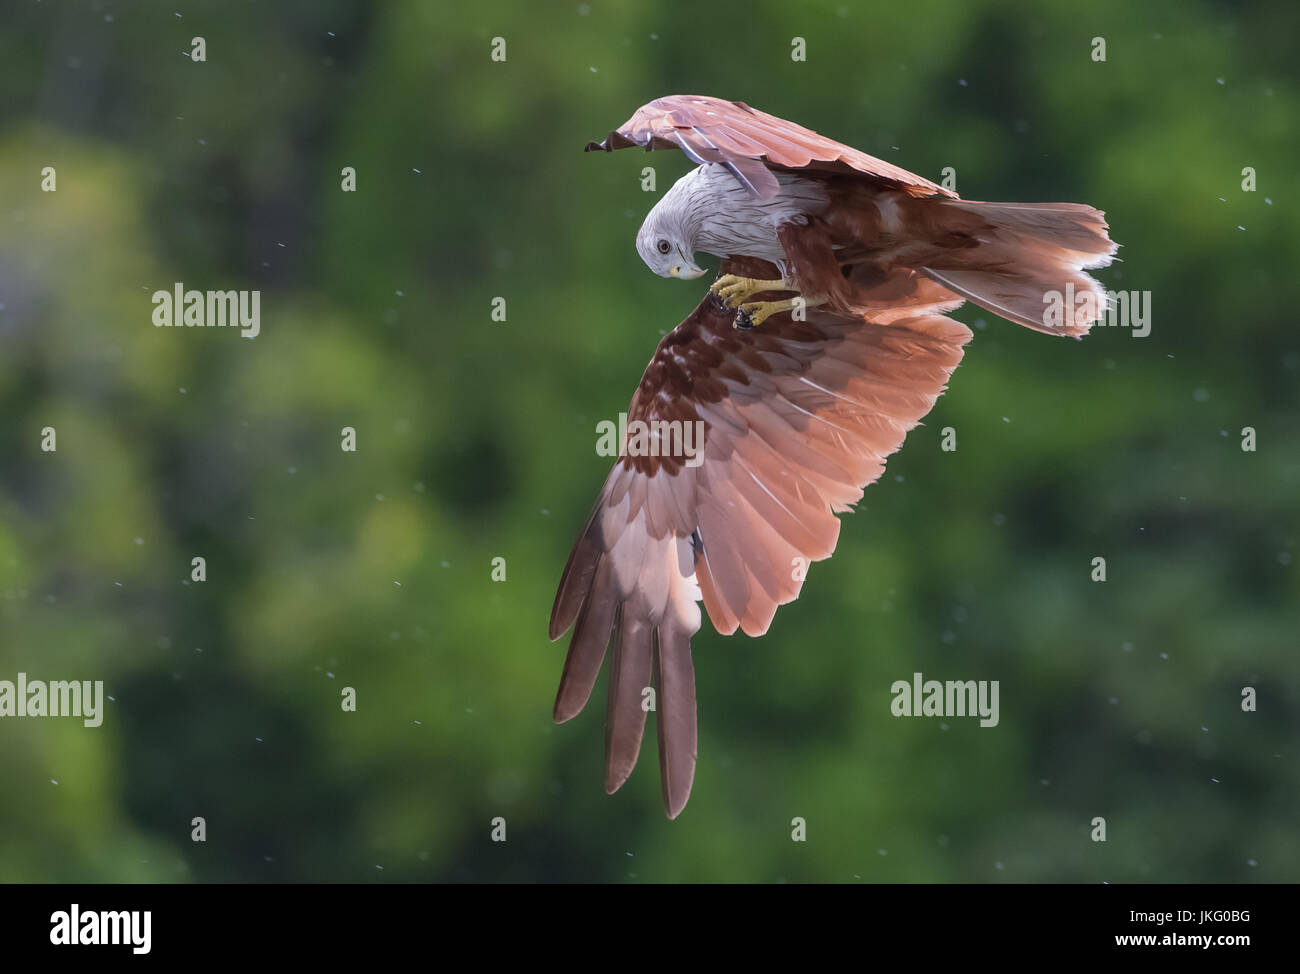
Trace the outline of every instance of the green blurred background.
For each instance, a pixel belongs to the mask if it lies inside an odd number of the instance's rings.
[[[103,679],[113,700],[98,730],[74,720],[0,719],[0,881],[1297,881],[1298,522],[1300,462],[1295,4],[1104,0],[1078,6],[1002,2],[821,3],[197,2],[6,0],[0,27],[0,678]],[[658,195],[641,191],[641,167],[655,166],[660,194],[691,166],[680,154],[582,154],[642,103],[669,92],[738,98],[935,179],[949,165],[967,198],[1089,202],[1106,210],[1123,261],[1100,273],[1107,287],[1152,291],[1152,335],[1102,327],[1082,343],[1059,341],[963,308],[977,335],[945,396],[843,526],[838,550],[759,641],[702,630],[694,641],[702,733],[694,798],[676,823],[663,818],[652,736],[630,783],[613,798],[602,793],[603,704],[559,728],[549,716],[566,644],[545,638],[555,582],[609,464],[595,453],[595,424],[623,410],[656,343],[697,301],[704,286],[656,279],[634,253],[634,231]],[[150,294],[180,281],[195,289],[261,288],[262,335],[152,327]],[[936,678],[1001,681],[1001,725],[891,717],[889,685],[917,671]],[[42,427],[57,427],[57,454],[40,451]],[[357,193],[340,192],[341,167],[356,167]],[[341,427],[358,430],[357,453],[340,451]],[[1244,686],[1258,688],[1259,712],[1241,712]],[[189,581],[193,556],[207,558],[208,581]],[[57,168],[57,192],[40,192],[42,167]],[[958,452],[940,451],[942,427],[957,429]],[[358,712],[340,710],[342,687],[357,688]],[[192,817],[207,819],[207,843],[190,841]],[[808,842],[790,841],[793,817],[807,819]],[[1108,841],[1089,840],[1093,817],[1106,817]],[[508,842],[489,841],[495,816],[506,818]],[[1089,580],[1095,556],[1107,558],[1108,581]],[[207,62],[190,60],[192,37],[205,38]],[[792,37],[806,39],[807,61],[790,59]]]

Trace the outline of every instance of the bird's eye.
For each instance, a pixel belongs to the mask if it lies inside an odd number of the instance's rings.
[[[660,239],[657,243],[657,248],[660,253],[665,255],[669,253],[671,249],[671,245],[667,239]]]

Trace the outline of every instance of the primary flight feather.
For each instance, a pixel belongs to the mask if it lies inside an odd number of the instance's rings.
[[[660,276],[690,279],[704,274],[694,257],[702,251],[722,258],[720,273],[695,311],[660,343],[631,401],[627,424],[702,423],[703,452],[626,450],[616,462],[563,571],[549,626],[552,640],[574,629],[555,705],[555,721],[566,722],[584,709],[608,652],[611,664],[606,719],[606,790],[612,794],[628,779],[639,753],[652,688],[665,808],[671,819],[680,814],[692,790],[697,750],[696,698],[690,639],[701,625],[700,600],[719,633],[764,634],[778,606],[797,598],[809,564],[832,555],[840,521],[938,398],[972,334],[945,314],[969,300],[1010,321],[1052,334],[1082,337],[1106,307],[1100,285],[1084,271],[1109,263],[1114,251],[1103,213],[1087,205],[965,202],[937,184],[742,103],[702,96],[668,96],[647,104],[594,149],[679,148],[700,166],[680,179],[648,213],[635,242],[643,261]],[[1070,292],[1076,300],[1063,310],[1047,296]]]

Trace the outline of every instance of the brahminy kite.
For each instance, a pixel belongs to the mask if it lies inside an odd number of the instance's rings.
[[[705,273],[694,258],[699,251],[721,257],[720,273],[696,309],[661,341],[630,403],[627,423],[658,431],[699,423],[705,436],[697,454],[623,447],[563,571],[548,629],[552,641],[574,627],[554,709],[556,722],[569,721],[585,707],[609,649],[605,784],[609,794],[623,786],[637,761],[648,710],[656,712],[663,799],[670,819],[680,814],[691,792],[697,756],[696,692],[690,640],[701,624],[700,599],[718,633],[765,634],[778,606],[798,598],[808,565],[833,554],[840,521],[939,397],[973,333],[945,314],[968,300],[1003,318],[1049,334],[1082,337],[1107,308],[1103,290],[1085,270],[1109,264],[1115,250],[1102,212],[1082,204],[971,202],[931,181],[740,102],[701,96],[668,96],[641,107],[626,124],[586,150],[679,148],[696,164],[651,210],[637,235],[636,248],[651,271],[687,280]],[[1064,305],[1049,296],[1072,293],[1076,300]]]

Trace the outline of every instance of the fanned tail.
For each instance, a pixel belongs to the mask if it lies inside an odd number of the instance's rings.
[[[1048,334],[1082,337],[1108,308],[1105,290],[1085,270],[1109,265],[1118,246],[1109,239],[1104,213],[1084,204],[1056,203],[1033,204],[940,200],[927,200],[926,204],[943,210],[943,224],[960,226],[962,236],[973,240],[975,244],[943,250],[920,268],[926,275],[953,292],[1006,319]]]

